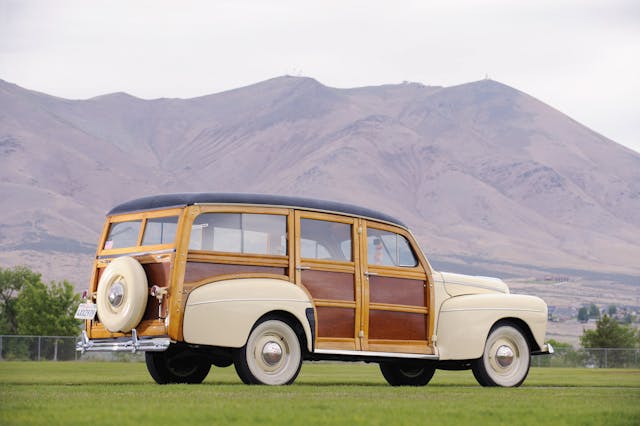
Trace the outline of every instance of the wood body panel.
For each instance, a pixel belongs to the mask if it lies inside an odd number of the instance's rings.
[[[369,291],[371,303],[382,303],[419,306],[425,306],[426,300],[424,281],[411,279],[389,277],[385,276],[369,276]]]
[[[318,330],[318,337],[349,338],[354,339],[355,319],[355,309],[351,308],[332,307],[316,306]]]
[[[287,275],[287,268],[281,267],[262,266],[252,265],[242,265],[200,262],[193,262],[189,261],[186,265],[184,279],[184,283],[194,283],[212,277],[219,275],[244,274],[253,273],[260,274]]]
[[[314,299],[342,300],[345,301],[355,301],[354,277],[353,273],[349,273],[309,270],[304,270],[302,273],[302,285],[307,289]]]
[[[160,336],[168,334],[164,321],[156,319],[157,320],[143,320],[136,328],[137,333],[141,336]],[[91,338],[106,338],[130,336],[132,333],[124,333],[118,332],[114,333],[109,331],[99,322],[93,322],[91,329]]]
[[[425,314],[402,312],[370,310],[369,321],[369,339],[397,340],[427,340],[427,318]]]

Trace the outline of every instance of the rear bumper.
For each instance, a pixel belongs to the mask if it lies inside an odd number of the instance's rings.
[[[158,352],[165,351],[169,346],[171,341],[168,337],[138,338],[136,330],[133,328],[131,337],[127,337],[110,339],[102,339],[90,340],[87,335],[86,331],[82,331],[81,341],[77,343],[76,350],[82,353],[89,352],[128,352],[132,353],[141,352]]]
[[[532,352],[531,355],[544,355],[553,354],[555,351],[552,345],[548,343],[542,346],[541,350]]]

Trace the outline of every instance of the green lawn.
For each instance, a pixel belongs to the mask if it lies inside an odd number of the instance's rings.
[[[640,370],[534,368],[523,386],[515,389],[483,388],[477,385],[470,372],[438,371],[430,384],[422,388],[396,388],[386,385],[376,365],[328,363],[305,363],[295,385],[283,387],[249,386],[241,384],[233,368],[214,368],[203,385],[156,385],[146,371],[146,365],[139,363],[91,362],[0,362],[0,425],[25,424],[157,425],[232,424],[305,424],[427,425],[502,424],[511,426],[532,424],[555,425],[640,425]]]

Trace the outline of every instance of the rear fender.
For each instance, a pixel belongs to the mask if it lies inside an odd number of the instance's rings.
[[[254,325],[262,316],[275,311],[287,312],[299,322],[305,333],[308,351],[312,352],[313,334],[304,310],[314,307],[307,295],[302,289],[288,281],[268,278],[248,278],[224,280],[200,286],[190,293],[186,303],[183,325],[184,340],[188,343],[237,348],[244,346]]]

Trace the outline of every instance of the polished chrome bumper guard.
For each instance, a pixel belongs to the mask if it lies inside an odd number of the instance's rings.
[[[532,355],[550,355],[555,353],[555,351],[553,347],[550,343],[545,343],[547,344],[544,344],[540,351],[535,351],[530,354]]]
[[[159,337],[138,339],[137,331],[133,328],[131,337],[112,339],[90,340],[84,330],[82,332],[81,341],[77,343],[76,350],[82,353],[89,352],[128,352],[135,353],[139,351],[144,352],[148,351],[153,352],[165,351],[170,346],[170,339],[167,337]]]

